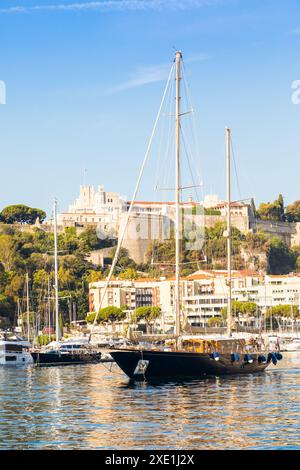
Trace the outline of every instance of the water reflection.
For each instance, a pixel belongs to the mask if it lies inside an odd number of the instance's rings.
[[[300,355],[288,352],[278,367],[271,366],[263,374],[213,378],[180,382],[132,383],[115,367],[113,374],[101,365],[91,365],[45,368],[12,369],[0,368],[0,449],[78,449],[237,449],[259,449],[290,448],[299,449],[300,417]]]

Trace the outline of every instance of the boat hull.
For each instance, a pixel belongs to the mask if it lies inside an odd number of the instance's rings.
[[[91,364],[101,363],[101,353],[93,354],[72,354],[74,353],[66,354],[61,354],[53,352],[31,352],[34,362],[38,366],[48,366],[84,364],[93,363]]]
[[[33,364],[33,359],[29,351],[29,349],[26,343],[22,341],[13,341],[5,340],[0,342],[0,366],[25,366]]]
[[[232,360],[232,354],[229,353],[220,355],[217,359],[206,353],[202,353],[144,350],[115,350],[110,353],[114,360],[130,379],[143,380],[169,378],[183,379],[188,377],[193,378],[212,376],[242,374],[262,372],[268,366],[270,362],[262,362],[258,359],[263,355],[259,353],[250,354],[252,362],[247,362],[244,357],[244,354],[240,356],[239,360]]]
[[[4,353],[0,351],[0,366],[25,366],[33,364],[33,359],[30,353],[28,352],[18,353],[17,351],[16,353],[12,352]]]

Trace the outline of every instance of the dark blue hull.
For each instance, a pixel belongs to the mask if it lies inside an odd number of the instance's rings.
[[[207,353],[203,353],[143,350],[118,350],[110,353],[114,360],[129,378],[137,380],[144,380],[168,378],[184,379],[185,378],[201,378],[207,376],[212,376],[242,374],[262,372],[269,365],[270,361],[266,361],[264,356],[259,353],[251,354],[250,362],[246,360],[245,355],[241,355],[238,359],[234,359],[230,353],[222,354],[216,358],[212,355]]]
[[[33,358],[36,365],[39,366],[67,365],[95,363],[101,363],[101,353],[89,354],[78,354],[74,353],[66,354],[62,354],[54,352],[32,352],[31,354]]]

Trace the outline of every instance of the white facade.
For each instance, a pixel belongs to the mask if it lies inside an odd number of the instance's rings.
[[[206,326],[210,318],[220,316],[222,308],[227,306],[227,275],[225,271],[200,271],[181,280],[181,302],[183,315],[191,325],[201,327]],[[276,305],[291,304],[300,306],[300,275],[294,274],[282,276],[262,275],[250,272],[236,271],[232,273],[232,299],[240,301],[251,301],[257,303],[262,310]],[[161,280],[141,279],[133,281],[113,280],[103,300],[102,308],[112,304],[118,307],[126,304],[131,311],[142,305],[148,305],[159,306],[162,311],[162,322],[168,330],[174,323],[174,280],[161,278]],[[105,281],[90,283],[90,311],[96,311],[100,308],[101,297],[104,287]]]
[[[113,192],[106,192],[103,186],[99,186],[96,192],[93,186],[80,186],[80,195],[69,207],[68,211],[58,215],[58,224],[67,227],[71,226],[90,225],[98,226],[108,231],[112,229],[116,235],[118,230],[120,221],[121,213],[126,210],[126,205],[119,193]]]

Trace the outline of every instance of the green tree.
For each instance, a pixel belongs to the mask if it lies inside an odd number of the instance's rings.
[[[86,282],[90,283],[95,282],[97,282],[103,279],[103,274],[101,271],[97,271],[93,269],[90,269],[86,274],[85,276]]]
[[[85,317],[87,318],[85,318],[88,323],[93,323],[95,319],[96,315],[96,312],[92,312],[90,313]],[[97,321],[98,323],[99,317],[98,315]]]
[[[15,311],[15,305],[12,298],[9,296],[5,296],[7,295],[0,294],[0,317],[6,317],[9,322],[12,323],[14,319]]]
[[[113,323],[117,321],[122,321],[126,316],[126,312],[119,308],[114,306],[109,306],[104,308],[99,311],[99,317],[100,321]]]
[[[48,273],[44,270],[46,269],[40,269],[36,271],[35,270],[33,277],[33,282],[35,287],[40,288],[47,283],[48,275]]]
[[[277,200],[276,200],[271,203],[261,203],[258,210],[257,211],[257,215],[259,219],[266,220],[283,221],[285,220],[283,196],[280,193]]]
[[[60,249],[63,250],[68,253],[72,253],[78,249],[80,245],[80,241],[77,236],[75,227],[69,227],[65,229],[64,233],[59,236],[59,239]]]
[[[75,287],[74,282],[74,277],[72,272],[70,269],[66,269],[61,266],[58,271],[58,273],[59,285],[60,285],[62,289],[71,289]]]
[[[269,318],[273,316],[276,317],[292,317],[292,313],[294,317],[299,317],[299,310],[297,306],[295,305],[282,304],[284,305],[273,306],[268,308],[266,312],[266,317]]]
[[[84,250],[89,252],[90,251],[101,249],[103,248],[112,246],[116,244],[116,240],[112,239],[106,239],[104,240],[98,237],[96,228],[94,227],[88,227],[79,235],[79,239],[82,246]]]
[[[237,314],[241,314],[249,316],[256,316],[259,312],[260,311],[257,304],[255,302],[247,301],[233,301],[232,304],[232,315]],[[223,319],[227,319],[227,306],[221,310],[221,316],[222,314]]]
[[[152,306],[143,306],[136,308],[134,312],[132,317],[132,321],[135,323],[139,323],[141,321],[145,321],[145,322],[147,326],[147,331],[150,324],[155,322],[161,315],[161,311],[160,307]]]
[[[46,213],[42,210],[26,206],[26,205],[19,204],[15,205],[8,206],[3,209],[1,213],[2,218],[4,218],[5,223],[10,224],[18,223],[23,224],[34,224],[37,218],[39,218],[40,222],[44,221],[46,217]]]
[[[285,216],[286,220],[289,222],[300,222],[300,200],[296,200],[295,202],[291,204],[286,207]]]
[[[127,268],[127,269],[121,272],[118,277],[121,279],[126,280],[126,279],[131,280],[137,279],[138,275],[135,269],[133,268]]]
[[[75,298],[77,306],[77,310],[78,318],[82,320],[85,319],[86,315],[89,310],[88,291],[87,293],[85,289],[80,289],[76,291],[76,293]]]
[[[268,248],[267,252],[269,268],[268,269],[269,274],[287,274],[295,270],[297,257],[296,253],[288,248],[286,244],[278,237],[273,237],[268,244]]]
[[[13,264],[16,257],[16,253],[15,244],[13,238],[10,236],[5,234],[1,234],[0,237],[0,261],[4,267],[6,271],[10,271],[13,267]]]
[[[245,241],[245,248],[248,250],[259,250],[264,249],[268,240],[268,236],[265,233],[258,231],[254,233],[250,232],[246,234]]]
[[[209,318],[207,323],[209,327],[218,327],[222,325],[222,318],[218,317],[213,317]]]
[[[18,298],[22,296],[24,289],[25,280],[25,276],[19,273],[15,272],[10,272],[6,274],[8,275],[8,281],[6,286],[4,290],[4,294],[10,297],[13,301],[17,301]]]

